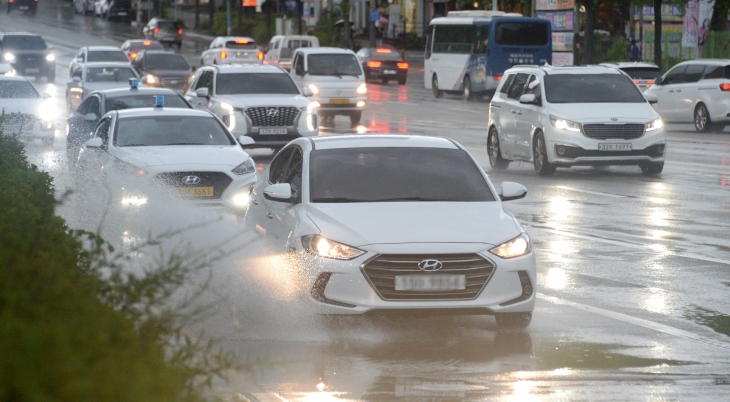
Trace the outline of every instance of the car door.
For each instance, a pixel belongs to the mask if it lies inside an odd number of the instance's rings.
[[[656,86],[656,90],[652,88],[652,92],[657,95],[659,101],[655,105],[655,109],[665,121],[676,121],[675,111],[677,108],[678,99],[679,94],[676,93],[676,87],[684,81],[684,73],[686,69],[686,65],[681,65],[675,67],[666,73],[662,81],[662,85]]]
[[[516,129],[517,119],[522,116],[521,106],[519,103],[519,98],[524,92],[525,87],[530,76],[528,73],[517,73],[506,93],[500,114],[501,122],[500,142],[502,147],[502,151],[505,156],[519,156],[516,146],[517,141],[516,136]]]
[[[706,65],[702,64],[688,64],[684,74],[684,78],[683,82],[675,86],[675,93],[676,101],[674,113],[676,121],[689,122],[693,121],[694,115],[694,109],[697,103],[699,93],[698,86],[704,72]]]
[[[99,190],[98,186],[104,185],[105,176],[103,167],[108,164],[110,157],[108,153],[109,135],[112,124],[112,120],[111,116],[107,116],[99,121],[94,130],[92,138],[101,138],[103,144],[102,148],[88,148],[82,145],[82,152],[79,159],[78,170],[79,177],[83,177],[84,180],[77,182],[81,185],[89,185],[84,189],[84,193],[88,194],[92,190]]]
[[[305,71],[304,61],[304,57],[301,53],[297,52],[295,54],[291,69],[290,70],[290,75],[291,77],[299,88],[302,88],[304,84],[304,76],[297,74],[298,69]]]
[[[208,88],[209,96],[213,96],[213,87],[214,73],[211,69],[206,69],[201,71],[196,81],[195,81],[186,95],[186,98],[195,109],[204,110],[208,110],[209,100],[202,97],[198,97],[195,91],[202,88]]]
[[[294,147],[283,150],[277,154],[270,164],[265,177],[263,177],[257,182],[251,195],[251,199],[249,209],[246,216],[246,220],[251,227],[258,233],[267,237],[278,247],[284,248],[286,243],[286,238],[282,239],[282,229],[274,223],[275,216],[273,209],[271,204],[276,202],[267,200],[264,196],[264,190],[270,185],[279,183],[283,178],[294,150]]]
[[[303,151],[297,146],[292,146],[291,156],[286,168],[280,178],[278,183],[287,183],[291,185],[292,195],[293,202],[283,202],[268,200],[264,200],[268,205],[270,211],[274,214],[274,218],[270,220],[270,228],[275,233],[277,238],[284,241],[283,246],[288,248],[291,235],[298,223],[298,217],[296,213],[296,206],[301,202],[302,186],[303,158]],[[289,251],[287,248],[281,251]]]
[[[69,134],[70,138],[67,140],[72,140],[77,146],[82,144],[92,138],[94,126],[96,126],[102,115],[100,99],[98,95],[92,95],[85,99],[76,111],[74,112],[69,120],[73,128],[73,133],[70,126]],[[93,120],[91,117],[92,113],[94,116]]]
[[[538,76],[533,74],[530,77],[525,89],[524,94],[530,94],[535,95],[536,101],[534,104],[521,104],[520,102],[516,108],[518,112],[515,119],[515,146],[514,153],[524,159],[530,160],[532,153],[532,135],[534,128],[539,126],[539,115],[543,113],[542,98],[541,81]]]
[[[208,49],[205,50],[203,54],[202,60],[202,64],[204,65],[208,65],[213,64],[213,62],[216,58],[216,54],[217,50],[216,50],[220,41],[219,39],[215,39],[211,44]]]

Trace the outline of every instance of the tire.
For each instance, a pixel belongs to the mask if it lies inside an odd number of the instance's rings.
[[[712,123],[706,106],[702,102],[696,106],[694,113],[694,121],[695,127],[697,132],[704,133],[708,132],[712,130]]]
[[[656,175],[660,174],[663,170],[664,162],[647,162],[639,165],[643,174],[647,176]]]
[[[382,85],[387,85],[389,83],[389,79],[384,79],[386,78],[382,79],[381,80]]]
[[[539,176],[549,176],[554,174],[556,170],[555,166],[549,163],[546,144],[543,133],[538,133],[535,137],[533,144],[533,159],[535,171]]]
[[[489,132],[487,142],[487,149],[490,163],[491,167],[495,170],[504,170],[508,168],[510,161],[505,159],[501,156],[501,152],[499,140],[498,135],[496,128],[492,127]]]
[[[406,79],[404,78],[399,78],[397,82],[398,82],[399,85],[406,85]]]
[[[434,98],[438,99],[443,97],[443,91],[438,89],[438,79],[436,75],[437,74],[434,74],[432,80],[432,90]]]
[[[517,313],[499,313],[495,314],[495,318],[498,326],[502,329],[523,329],[529,326],[531,322],[532,312],[521,312]]]
[[[361,120],[362,114],[362,112],[354,112],[350,114],[350,119],[351,123],[353,126],[359,124]]]
[[[468,76],[464,78],[464,82],[463,83],[464,89],[463,96],[466,101],[472,101],[476,98],[475,97],[471,90],[471,82],[469,77]]]

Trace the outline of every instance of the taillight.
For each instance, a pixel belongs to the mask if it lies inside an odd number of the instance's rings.
[[[494,81],[501,81],[503,77],[502,75],[496,75],[498,76],[493,76]]]
[[[381,67],[382,63],[381,61],[368,61],[367,64],[368,67],[373,68],[377,68]]]
[[[263,60],[264,56],[264,53],[262,52],[258,52],[257,55],[258,60]]]
[[[155,27],[157,28],[154,28],[154,33],[158,33],[159,32],[159,28]]]
[[[408,69],[408,63],[406,62],[398,62],[397,65],[398,68],[401,69]]]
[[[8,0],[9,3],[13,3],[14,0]]]
[[[181,29],[178,30],[178,35],[182,35],[183,34],[183,30]]]
[[[131,59],[135,59],[137,57],[137,53],[131,53],[130,56]]]
[[[719,87],[721,91],[730,91],[730,83],[721,83]]]
[[[655,80],[647,80],[647,85],[653,85],[655,82]]]
[[[637,85],[638,85],[642,82],[641,81],[637,79],[633,81],[635,82],[634,83]]]
[[[227,51],[221,51],[220,55],[221,59],[223,59],[227,58]]]

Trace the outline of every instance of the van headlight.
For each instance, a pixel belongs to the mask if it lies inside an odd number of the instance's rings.
[[[569,131],[576,132],[581,132],[581,124],[567,120],[555,117],[551,115],[550,118],[552,124],[556,129]]]
[[[362,255],[366,252],[365,251],[337,242],[328,239],[319,235],[308,235],[302,237],[302,245],[305,250],[310,253],[322,257],[343,260],[350,260]]]
[[[155,76],[150,74],[151,75],[147,75],[145,80],[147,84],[154,84],[159,83],[159,79]]]
[[[236,167],[232,170],[232,173],[239,175],[241,175],[251,173],[255,171],[255,167],[252,159],[248,159]]]
[[[52,62],[55,61],[55,56],[52,52],[51,54],[49,54],[45,57],[46,61]]]
[[[5,53],[4,56],[4,60],[8,62],[11,62],[15,60],[15,56],[11,53]]]
[[[315,96],[316,95],[320,92],[319,91],[318,87],[314,84],[309,83],[308,87],[312,92]]]
[[[526,233],[523,233],[518,236],[490,250],[490,252],[502,258],[507,259],[517,257],[528,254],[531,250],[531,245],[529,237]]]
[[[367,92],[367,87],[365,83],[362,83],[357,89],[357,94],[366,94]]]
[[[663,123],[661,119],[662,118],[657,118],[657,119],[651,122],[647,123],[645,127],[645,131],[648,132],[660,129],[663,127]]]

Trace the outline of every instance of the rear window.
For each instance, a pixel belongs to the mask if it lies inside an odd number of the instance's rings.
[[[155,97],[152,95],[131,95],[112,98],[107,98],[106,103],[106,111],[138,108],[146,108],[155,106]],[[179,95],[164,95],[164,106],[167,108],[190,108],[186,101]]]
[[[631,67],[629,68],[622,68],[621,70],[627,73],[632,79],[647,80],[653,80],[661,76],[661,72],[659,68],[647,68]]]
[[[234,41],[227,41],[225,45],[226,48],[231,49],[257,49],[257,45],[254,41],[242,40],[236,40]]]
[[[30,50],[43,50],[47,49],[46,44],[42,38],[38,36],[28,35],[6,35],[3,39],[3,47],[7,49]]]
[[[129,61],[126,55],[121,51],[89,51],[88,54],[88,62],[127,62]]]
[[[399,52],[389,49],[369,49],[370,54],[370,58],[376,60],[392,60],[401,61],[402,59],[401,55]]]
[[[514,46],[544,46],[549,43],[548,24],[539,22],[498,22],[495,29],[495,41],[497,45]]]
[[[177,54],[171,53],[162,53],[160,54],[149,54],[145,55],[145,65],[147,69],[154,70],[188,70],[190,67],[183,57]]]
[[[177,31],[179,29],[179,25],[177,22],[171,21],[161,21],[158,23],[158,27],[163,30],[173,30]]]
[[[33,85],[26,81],[0,81],[0,98],[38,98],[40,97]]]

